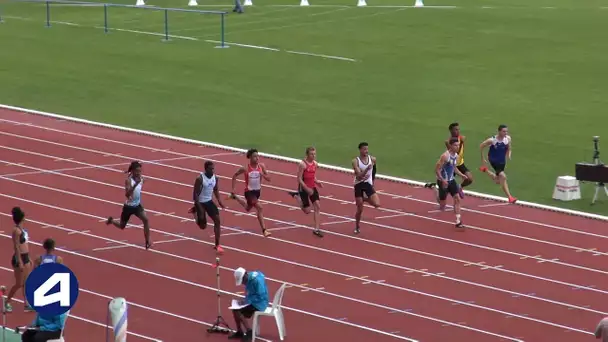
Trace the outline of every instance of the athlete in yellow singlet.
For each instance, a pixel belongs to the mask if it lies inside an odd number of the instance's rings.
[[[459,193],[461,198],[464,198],[463,188],[473,183],[473,175],[464,163],[464,148],[466,140],[465,136],[460,135],[460,129],[458,123],[453,123],[449,125],[450,136],[445,142],[446,148],[450,149],[449,148],[449,140],[452,138],[458,138],[460,143],[460,147],[458,152],[457,167],[459,171],[463,174],[468,177],[462,181]]]

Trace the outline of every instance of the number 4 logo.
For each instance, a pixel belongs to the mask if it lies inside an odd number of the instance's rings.
[[[70,307],[70,273],[55,273],[44,283],[34,291],[34,297],[33,306],[46,306],[54,303],[59,302],[62,307]],[[48,295],[46,294],[57,284],[59,284],[59,292]]]
[[[74,274],[69,268],[64,265],[55,263],[40,264],[28,277],[25,285],[26,295],[28,302],[40,315],[51,316],[61,315],[69,310],[75,305],[79,291],[78,281]]]

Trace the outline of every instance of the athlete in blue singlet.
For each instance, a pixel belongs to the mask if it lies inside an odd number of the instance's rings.
[[[145,247],[148,250],[152,245],[150,241],[150,231],[148,219],[141,203],[141,193],[144,180],[142,176],[141,163],[137,161],[133,161],[126,172],[128,175],[125,181],[125,192],[126,200],[121,214],[120,221],[115,220],[110,216],[106,221],[107,226],[111,224],[120,229],[124,229],[132,215],[137,216],[142,222],[144,227]]]
[[[459,186],[455,178],[456,173],[464,179],[468,177],[464,174],[456,167],[458,159],[458,153],[460,146],[459,138],[451,138],[449,141],[449,149],[441,155],[436,164],[435,171],[437,179],[438,190],[438,196],[437,198],[440,205],[440,210],[444,210],[446,205],[446,200],[448,192],[452,196],[454,205],[454,211],[456,215],[456,228],[463,228],[460,211],[460,205],[461,199],[459,195]]]
[[[510,194],[507,182],[507,177],[504,171],[506,167],[507,159],[511,160],[512,144],[511,138],[508,134],[508,128],[505,124],[498,127],[498,134],[489,138],[483,142],[480,146],[482,166],[480,167],[480,171],[487,173],[497,184],[500,184],[510,203],[514,203],[518,200]],[[489,147],[487,158],[484,155],[484,148]],[[494,170],[494,172],[488,170],[487,166],[488,162]]]
[[[34,263],[34,267],[38,267],[42,264],[52,263],[56,263],[63,264],[63,259],[59,256],[54,254],[55,248],[55,242],[52,238],[47,238],[43,243],[43,248],[45,249],[46,253],[40,256],[36,259]]]

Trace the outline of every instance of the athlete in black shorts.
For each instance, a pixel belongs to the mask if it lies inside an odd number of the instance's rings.
[[[254,207],[256,211],[258,220],[264,236],[267,237],[271,235],[270,231],[267,230],[265,226],[263,214],[263,208],[259,200],[261,193],[262,180],[271,181],[265,164],[259,162],[259,155],[257,149],[249,149],[246,155],[249,161],[246,165],[242,166],[233,174],[232,181],[232,191],[230,195],[230,199],[234,199],[248,212]],[[236,188],[237,178],[243,173],[245,180],[245,185],[244,200],[240,198],[236,195]]]
[[[311,214],[311,203],[314,210],[313,216],[314,226],[313,234],[319,237],[323,237],[323,234],[320,229],[320,197],[317,188],[323,186],[321,182],[316,178],[316,172],[318,165],[316,158],[316,150],[313,146],[306,149],[306,158],[301,161],[298,165],[297,177],[298,183],[298,191],[294,192],[289,191],[288,194],[298,201],[302,211],[306,214]]]
[[[214,223],[215,243],[214,247],[220,255],[223,251],[220,245],[221,224],[219,210],[215,204],[212,197],[214,196],[222,208],[225,208],[220,196],[217,177],[214,173],[214,164],[210,161],[206,161],[204,165],[205,172],[200,174],[195,180],[193,188],[193,197],[194,205],[189,212],[194,214],[194,218],[196,223],[200,229],[206,229],[207,223],[206,215],[210,216]]]
[[[11,260],[11,264],[13,268],[15,283],[10,289],[6,298],[4,310],[7,312],[12,312],[12,308],[11,303],[14,296],[19,289],[21,289],[25,299],[25,281],[28,277],[31,271],[32,265],[29,254],[29,238],[27,230],[24,229],[22,225],[25,219],[25,213],[18,207],[14,207],[11,212],[15,226],[12,231],[12,235],[13,249],[19,253],[13,253]],[[24,311],[31,311],[33,310],[26,300]]]
[[[373,182],[375,178],[376,162],[376,158],[369,155],[368,146],[368,142],[361,142],[358,147],[359,149],[359,156],[354,158],[352,161],[352,165],[355,175],[354,196],[355,194],[356,210],[355,219],[356,221],[354,233],[359,235],[360,231],[360,222],[364,208],[364,202],[366,202],[377,208],[380,206],[380,202],[379,197],[374,189]]]

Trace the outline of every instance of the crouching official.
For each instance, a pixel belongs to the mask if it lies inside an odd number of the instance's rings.
[[[247,319],[251,319],[256,311],[265,311],[269,303],[267,285],[266,287],[265,277],[263,273],[259,271],[255,271],[247,272],[243,267],[236,269],[234,275],[237,286],[245,285],[245,299],[238,302],[238,306],[234,307],[232,310],[236,326],[236,332],[229,336],[229,339],[251,340],[252,336],[251,326],[247,323]]]

